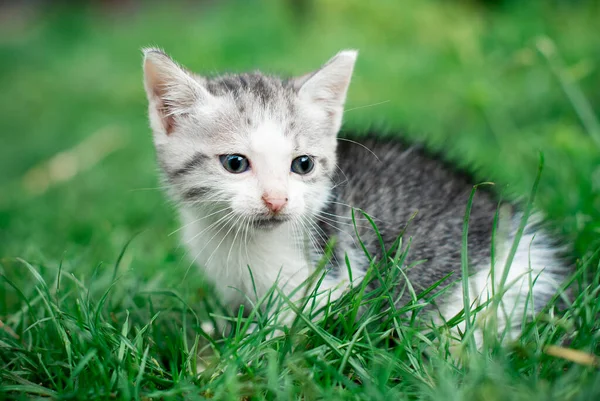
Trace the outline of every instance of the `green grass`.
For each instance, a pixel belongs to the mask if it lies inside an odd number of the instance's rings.
[[[600,136],[597,111],[600,100],[600,36],[596,34],[600,8],[595,2],[504,2],[502,6],[484,7],[471,2],[401,1],[326,0],[298,15],[276,1],[256,3],[209,3],[191,8],[157,6],[132,14],[61,8],[36,15],[0,19],[0,336],[0,398],[172,399],[273,399],[582,400],[600,398],[599,368],[576,361],[572,350],[599,355],[600,275],[594,252],[600,244]],[[557,230],[576,245],[579,273],[573,284],[573,301],[561,312],[544,311],[518,341],[501,346],[490,341],[479,352],[468,348],[451,350],[444,327],[424,332],[427,322],[415,300],[430,298],[430,293],[414,294],[413,302],[386,312],[387,288],[396,279],[404,254],[392,254],[383,267],[389,274],[372,278],[387,283],[374,293],[354,293],[333,304],[326,317],[315,322],[301,316],[283,337],[271,338],[276,315],[253,315],[258,327],[246,336],[247,321],[236,317],[232,334],[217,340],[205,335],[200,322],[222,313],[197,270],[185,275],[189,263],[172,232],[178,227],[174,212],[159,189],[141,81],[141,47],[158,44],[191,69],[208,72],[257,68],[301,74],[314,68],[343,47],[361,49],[349,98],[346,126],[356,128],[381,127],[427,143],[511,195],[526,195],[534,185],[540,150],[546,160],[535,203],[549,215]],[[275,294],[264,302],[282,302]],[[356,314],[362,302],[367,312]]]

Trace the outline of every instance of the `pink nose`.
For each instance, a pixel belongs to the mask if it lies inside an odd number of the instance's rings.
[[[262,199],[267,207],[274,213],[278,213],[287,203],[288,198],[270,197],[266,195],[263,195]]]

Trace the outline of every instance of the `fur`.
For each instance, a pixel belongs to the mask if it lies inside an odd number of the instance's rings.
[[[285,79],[258,72],[214,77],[204,77],[189,73],[158,49],[146,49],[144,53],[145,86],[149,102],[149,114],[158,160],[172,198],[177,201],[183,226],[183,240],[193,261],[215,285],[222,302],[234,309],[255,296],[261,297],[276,283],[288,295],[311,276],[327,242],[334,236],[337,240],[321,290],[333,291],[332,298],[338,298],[350,282],[345,260],[349,259],[354,281],[359,283],[370,263],[357,242],[351,215],[351,208],[360,208],[375,218],[386,247],[392,246],[400,232],[407,226],[405,237],[413,238],[408,263],[425,260],[405,272],[416,291],[427,288],[451,272],[453,276],[443,284],[450,285],[461,277],[461,243],[464,211],[473,183],[468,176],[458,173],[417,146],[409,146],[396,139],[338,140],[344,105],[357,53],[351,50],[342,51],[316,71],[298,78]],[[532,277],[534,309],[539,311],[555,292],[568,270],[547,233],[535,229],[540,225],[531,223],[521,241],[508,275],[504,307],[518,323],[524,315]],[[491,294],[490,255],[493,219],[498,203],[489,192],[478,191],[471,212],[468,241],[471,300],[476,303],[485,302]],[[498,284],[519,223],[518,206],[504,203],[498,228],[495,284]],[[463,310],[462,288],[456,285],[438,304],[440,315],[446,320]],[[383,255],[377,235],[362,219],[358,225],[358,232],[370,254],[382,259]],[[237,175],[227,171],[220,161],[220,155],[244,155],[249,161],[250,169]],[[289,170],[293,159],[307,154],[315,164],[313,170],[304,176]],[[275,197],[286,204],[276,216],[269,211],[264,197]]]

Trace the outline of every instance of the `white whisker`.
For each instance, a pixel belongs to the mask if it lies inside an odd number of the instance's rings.
[[[376,103],[366,105],[354,107],[349,109],[347,109],[343,112],[347,113],[351,111],[367,108],[376,106],[388,103],[391,101],[389,100],[385,100],[387,101],[384,101]]]
[[[235,211],[231,211],[214,222],[190,238],[186,240],[186,244],[189,244],[202,234],[221,222],[230,216],[234,215]]]
[[[373,151],[363,144],[349,139],[345,138],[338,137],[337,139],[343,141],[344,141],[358,145],[362,147],[372,154],[380,163],[381,161],[379,158]]]
[[[228,236],[230,232],[234,229],[239,221],[243,217],[238,217],[237,221],[236,221],[229,225],[231,225],[231,226],[223,236],[223,237],[212,252],[207,260],[206,264],[208,265],[212,259],[213,255],[214,256],[221,245]],[[227,258],[226,265],[228,261],[228,259]]]
[[[245,222],[248,216],[244,216],[243,215],[242,220],[238,226],[238,229],[237,229],[231,244],[226,260],[227,268],[226,266],[227,272],[229,269],[229,262],[231,254],[233,248],[238,235]]]
[[[176,233],[189,226],[199,222],[207,218],[227,210],[227,208],[223,208],[223,209],[217,211],[204,216],[200,218],[186,224],[180,227],[172,232],[167,235],[170,236]]]
[[[221,231],[226,227],[227,227],[228,223],[232,221],[236,216],[232,212],[229,214],[225,216],[230,216],[227,220],[218,225],[221,227],[214,234],[205,244],[200,251],[198,251],[196,255],[192,261],[190,265],[190,267],[194,264],[197,259],[202,253],[204,250]],[[222,219],[218,220],[221,221]],[[187,271],[186,274],[187,276]]]

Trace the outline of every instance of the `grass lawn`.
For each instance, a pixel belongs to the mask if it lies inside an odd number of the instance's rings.
[[[54,7],[46,12],[0,8],[0,399],[158,399],[499,400],[600,400],[600,329],[600,275],[595,251],[600,247],[600,36],[598,30],[600,7],[597,2],[573,1],[484,2],[460,1],[325,0],[297,8],[275,0],[260,2],[204,2],[192,6],[156,4],[152,7],[113,9]],[[365,295],[367,314],[355,316],[361,296],[350,296],[332,306],[332,315],[315,323],[299,319],[285,337],[271,338],[267,316],[255,315],[259,328],[245,336],[246,321],[239,318],[231,335],[218,340],[206,337],[201,322],[220,312],[198,269],[191,269],[174,232],[178,227],[174,209],[163,196],[157,176],[142,84],[140,47],[158,45],[191,69],[207,73],[258,68],[297,74],[312,70],[343,47],[361,50],[347,104],[346,126],[364,130],[374,127],[426,142],[460,166],[471,168],[481,180],[492,180],[506,196],[527,196],[535,182],[540,151],[546,160],[534,203],[548,214],[556,230],[575,246],[578,271],[573,283],[573,300],[562,310],[549,309],[527,326],[521,340],[500,346],[490,340],[477,352],[467,346],[450,349],[443,327],[423,333],[424,316],[412,302],[396,312],[380,313],[386,291]]]

